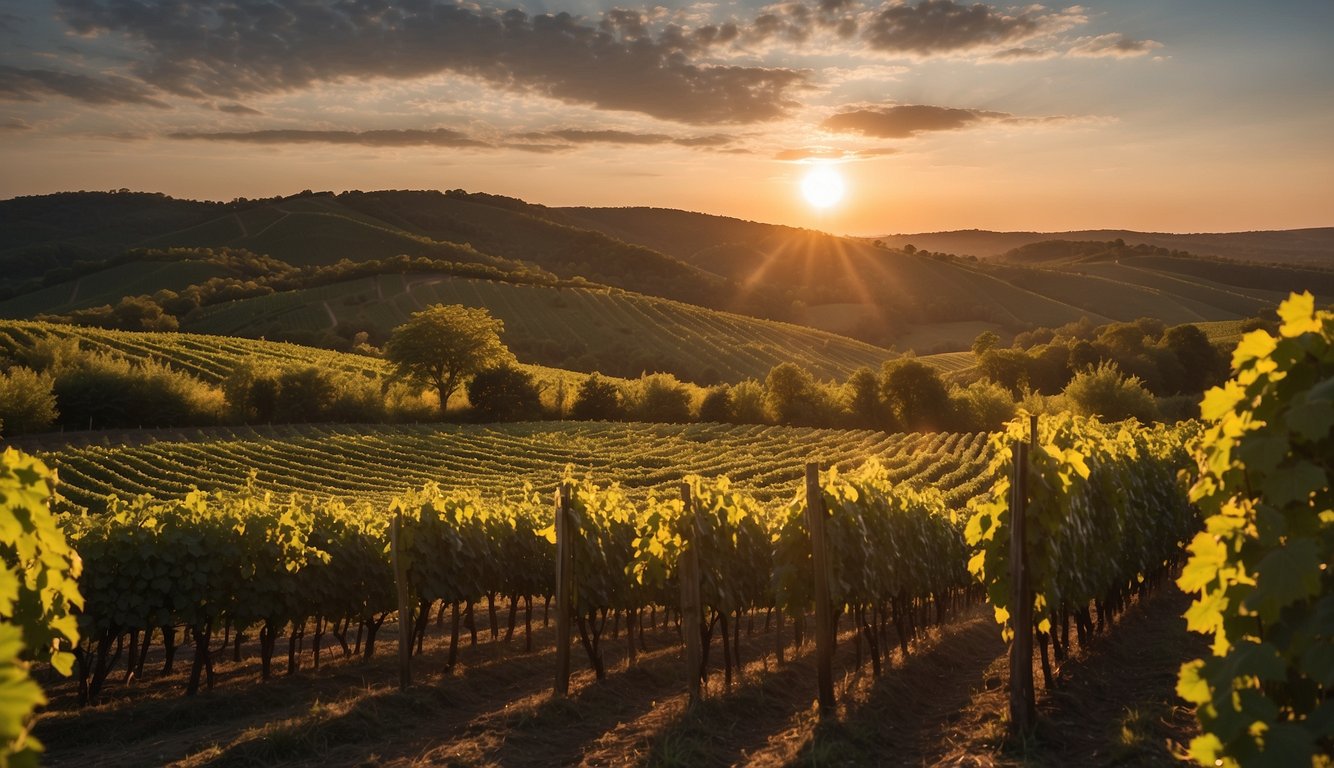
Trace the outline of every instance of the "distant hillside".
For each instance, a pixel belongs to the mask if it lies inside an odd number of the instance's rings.
[[[226,203],[201,203],[142,193],[75,193],[0,200],[0,285],[15,285],[39,279],[52,270],[116,256],[131,248],[216,247],[242,248],[299,266],[332,264],[342,259],[361,261],[407,255],[507,269],[537,268],[562,278],[578,278],[714,307],[783,315],[784,303],[760,291],[739,302],[739,292],[715,275],[648,248],[619,241],[600,232],[576,227],[546,218],[541,207],[484,193],[390,192],[304,193],[290,197]]]
[[[1171,324],[1244,318],[1270,311],[1289,291],[1306,289],[1334,298],[1334,286],[1320,268],[1280,267],[1201,258],[1157,246],[1139,253],[1114,244],[1114,235],[1099,242],[1050,241],[1035,233],[946,232],[952,239],[889,238],[878,248],[872,241],[841,238],[816,232],[693,213],[644,208],[558,209],[565,216],[627,240],[667,250],[684,260],[745,284],[781,285],[803,302],[802,323],[886,345],[928,351],[966,348],[978,333],[990,329],[1004,336],[1029,326],[1056,326],[1085,317],[1098,323],[1152,316]],[[990,260],[960,258],[974,250]]]
[[[1122,230],[1089,230],[1053,233],[1023,232],[996,232],[981,230],[965,230],[946,232],[884,235],[878,238],[890,247],[901,248],[910,244],[920,249],[988,258],[1025,246],[1044,241],[1113,241],[1119,239],[1130,245],[1143,244],[1205,256],[1215,256],[1234,260],[1306,266],[1334,266],[1334,227],[1293,230],[1191,234],[1151,233]]]
[[[844,378],[859,366],[877,367],[894,355],[887,350],[817,330],[712,310],[673,301],[605,288],[561,288],[460,278],[437,274],[393,275],[357,279],[306,290],[278,293],[204,308],[186,318],[184,330],[228,335],[309,338],[334,329],[369,332],[373,341],[381,341],[413,312],[435,303],[486,307],[505,323],[504,340],[521,360],[575,370],[633,377],[645,372],[665,371],[701,384],[764,378],[772,367],[786,361],[797,362],[820,378]]]
[[[1135,245],[1134,232],[1075,233],[1063,241],[1035,233],[958,232],[868,240],[697,213],[649,208],[552,208],[501,196],[452,190],[313,193],[261,200],[199,203],[140,193],[76,193],[0,201],[0,288],[9,289],[0,316],[27,317],[115,303],[122,296],[192,292],[185,283],[212,284],[203,311],[171,310],[188,327],[329,343],[328,331],[382,333],[424,300],[455,300],[488,306],[509,320],[512,344],[532,360],[628,374],[662,368],[696,380],[731,380],[767,371],[780,352],[800,358],[822,375],[833,376],[895,350],[925,353],[967,350],[977,334],[991,330],[1005,339],[1037,326],[1054,327],[1085,318],[1097,323],[1155,317],[1170,324],[1238,320],[1270,312],[1289,291],[1310,289],[1329,302],[1334,290],[1319,260],[1334,252],[1334,229],[1207,236],[1164,235],[1169,245]],[[587,286],[591,297],[607,286],[651,297],[757,318],[778,319],[865,342],[862,346],[816,334],[798,342],[750,327],[705,327],[684,312],[613,309],[596,302],[555,310],[533,284]],[[275,274],[230,275],[217,264],[136,265],[88,260],[122,257],[132,248],[245,249]],[[521,284],[474,294],[456,291],[447,275],[423,276],[428,271]],[[1285,260],[1288,266],[1196,256],[1181,249],[1192,243],[1258,259]],[[533,304],[518,311],[508,297],[521,295]],[[260,294],[316,291],[284,298]]]

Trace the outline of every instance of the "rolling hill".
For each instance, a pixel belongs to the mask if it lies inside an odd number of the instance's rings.
[[[413,312],[435,303],[485,307],[505,323],[504,341],[521,360],[574,370],[632,377],[645,372],[666,371],[696,383],[736,382],[748,378],[763,380],[772,367],[786,361],[796,362],[820,377],[841,379],[860,366],[876,367],[894,355],[889,350],[809,328],[748,317],[609,288],[565,288],[507,283],[428,274],[397,274],[358,279],[305,290],[280,293],[205,307],[186,318],[184,330],[226,335],[275,336],[302,330],[312,336],[341,327],[368,331],[373,339],[382,339]]]
[[[1141,232],[1109,229],[1051,233],[1029,232],[997,232],[982,230],[962,230],[945,232],[883,235],[877,238],[898,249],[910,244],[920,249],[990,258],[1027,245],[1052,240],[1079,241],[1113,241],[1119,239],[1130,245],[1140,244],[1235,260],[1306,266],[1334,266],[1334,226],[1293,230],[1186,234]]]
[[[181,317],[183,329],[316,340],[331,329],[368,331],[377,338],[415,307],[438,300],[488,306],[508,322],[511,344],[531,361],[634,375],[642,370],[667,369],[700,382],[762,375],[783,352],[796,357],[823,376],[837,376],[900,349],[926,353],[964,350],[984,330],[1008,336],[1038,326],[1057,326],[1084,318],[1100,323],[1154,316],[1170,324],[1238,320],[1268,312],[1291,290],[1312,289],[1323,302],[1334,296],[1334,272],[1319,267],[1326,230],[1207,236],[1257,258],[1311,260],[1316,266],[1280,266],[1193,256],[1176,248],[1110,242],[1034,240],[1036,233],[951,233],[989,257],[982,260],[933,251],[925,239],[911,249],[806,230],[681,211],[641,208],[552,208],[500,196],[454,190],[313,193],[263,200],[204,204],[136,193],[83,193],[0,201],[0,234],[13,234],[0,250],[11,293],[20,279],[26,286],[0,305],[0,316],[21,318],[114,302],[118,296],[180,290],[184,282],[228,276],[209,267],[118,264],[115,270],[46,272],[43,285],[32,283],[30,263],[69,265],[95,245],[105,254],[124,253],[126,248],[242,248],[286,262],[295,276],[345,261],[364,262],[402,255],[472,266],[506,280],[588,285],[585,289],[558,288],[559,301],[534,285],[485,285],[446,275],[400,274],[403,269],[299,284],[306,290],[256,297],[255,293]],[[850,338],[752,324],[754,318],[777,319]],[[652,299],[671,299],[698,307],[736,313],[722,319]],[[1015,245],[1001,253],[982,246]]]

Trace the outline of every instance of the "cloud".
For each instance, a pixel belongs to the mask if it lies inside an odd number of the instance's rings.
[[[886,147],[855,150],[849,150],[833,149],[825,147],[812,147],[808,148],[786,149],[775,153],[773,159],[785,162],[802,162],[808,160],[845,160],[866,159],[895,154],[900,150]]]
[[[17,118],[7,118],[0,122],[0,131],[10,132],[11,131],[23,131],[32,130],[33,126],[21,119]]]
[[[592,130],[565,129],[549,131],[519,134],[515,138],[540,141],[545,140],[557,140],[575,144],[600,143],[639,145],[668,144],[673,141],[673,137],[663,134],[647,134],[616,130]]]
[[[227,0],[118,2],[114,0],[57,0],[60,18],[78,35],[116,34],[126,36],[142,55],[131,68],[147,84],[184,97],[232,99],[304,89],[318,83],[381,78],[403,80],[444,73],[475,77],[501,88],[609,110],[624,110],[689,124],[755,123],[783,117],[796,105],[790,95],[808,79],[804,73],[780,67],[726,65],[706,62],[700,54],[737,38],[736,26],[711,25],[692,30],[670,24],[654,34],[637,11],[612,11],[594,24],[566,13],[530,15],[519,9],[504,10],[433,0],[400,5],[374,2],[326,4],[288,2],[238,3]]]
[[[1009,62],[1029,60],[1044,60],[1054,58],[1059,55],[1057,51],[1049,49],[1042,49],[1021,46],[997,51],[986,57],[990,60]]]
[[[487,147],[491,145],[450,129],[418,130],[413,129],[352,131],[275,129],[244,132],[179,132],[168,134],[172,139],[238,142],[261,144],[304,144],[319,143],[381,147],[433,146],[438,147],[470,148]]]
[[[218,111],[231,114],[257,116],[265,114],[263,112],[241,104],[237,104],[233,103],[220,105],[216,107]]]
[[[1145,55],[1157,48],[1161,48],[1162,44],[1152,40],[1135,40],[1123,35],[1113,33],[1092,37],[1078,38],[1068,52],[1069,57],[1100,57],[1129,58]]]
[[[1034,4],[1014,13],[1006,13],[993,6],[977,3],[967,5],[949,0],[924,0],[916,5],[899,2],[887,3],[862,19],[863,39],[877,51],[928,56],[975,52],[988,49],[1011,48],[1025,41],[1066,31],[1088,21],[1078,6],[1062,11],[1048,11]]]
[[[908,138],[920,132],[954,130],[969,127],[979,123],[1015,119],[1006,113],[925,105],[899,105],[886,107],[857,109],[834,114],[822,122],[821,126],[824,130],[840,133],[856,133],[879,138]]]
[[[139,104],[161,108],[169,108],[167,104],[151,96],[151,90],[136,81],[118,76],[94,77],[80,74],[44,69],[26,69],[0,64],[0,101],[36,101],[48,96],[62,96],[95,105]]]
[[[733,142],[734,138],[724,134],[715,134],[687,137],[674,137],[666,134],[650,133],[638,133],[620,130],[603,130],[561,129],[557,130],[517,134],[514,138],[526,141],[548,142],[559,141],[571,144],[662,145],[675,145],[688,147],[709,148],[724,146]]]

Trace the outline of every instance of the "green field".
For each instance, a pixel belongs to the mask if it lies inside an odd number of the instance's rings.
[[[134,361],[153,360],[213,385],[220,384],[238,365],[247,364],[280,369],[313,366],[334,374],[377,378],[386,375],[387,367],[382,359],[301,345],[228,336],[167,332],[129,332],[38,322],[0,321],[0,354],[14,354],[44,339],[77,339],[82,349],[101,351]],[[542,366],[524,365],[538,380],[553,384],[562,383],[571,391],[586,377],[582,374]]]
[[[952,504],[960,506],[979,491],[989,456],[984,434],[903,434],[765,426],[538,422],[502,425],[301,426],[143,432],[135,443],[55,448],[57,436],[16,441],[16,445],[36,452],[59,471],[61,495],[69,509],[103,509],[107,495],[179,498],[191,488],[232,491],[245,483],[252,468],[261,489],[345,497],[381,504],[408,489],[432,480],[447,488],[475,489],[492,496],[521,490],[526,483],[545,491],[554,488],[568,465],[580,476],[589,472],[600,482],[619,482],[637,496],[654,488],[673,493],[671,484],[690,474],[713,477],[724,475],[762,499],[791,497],[808,461],[851,467],[878,456],[897,480],[943,488]]]
[[[217,334],[270,335],[287,330],[322,331],[344,324],[385,333],[406,320],[410,314],[437,302],[487,308],[505,323],[504,340],[523,361],[586,371],[600,370],[627,377],[661,369],[698,382],[763,379],[774,365],[794,361],[818,377],[842,379],[861,365],[875,368],[894,355],[883,348],[809,328],[705,309],[684,303],[605,288],[558,288],[432,275],[382,275],[322,287],[259,297],[206,308],[186,319],[185,330]]]

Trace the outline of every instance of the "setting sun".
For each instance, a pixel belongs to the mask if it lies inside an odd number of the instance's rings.
[[[828,208],[838,203],[844,196],[845,186],[841,175],[830,166],[818,166],[806,174],[801,183],[801,187],[803,195],[809,204],[817,208]]]

